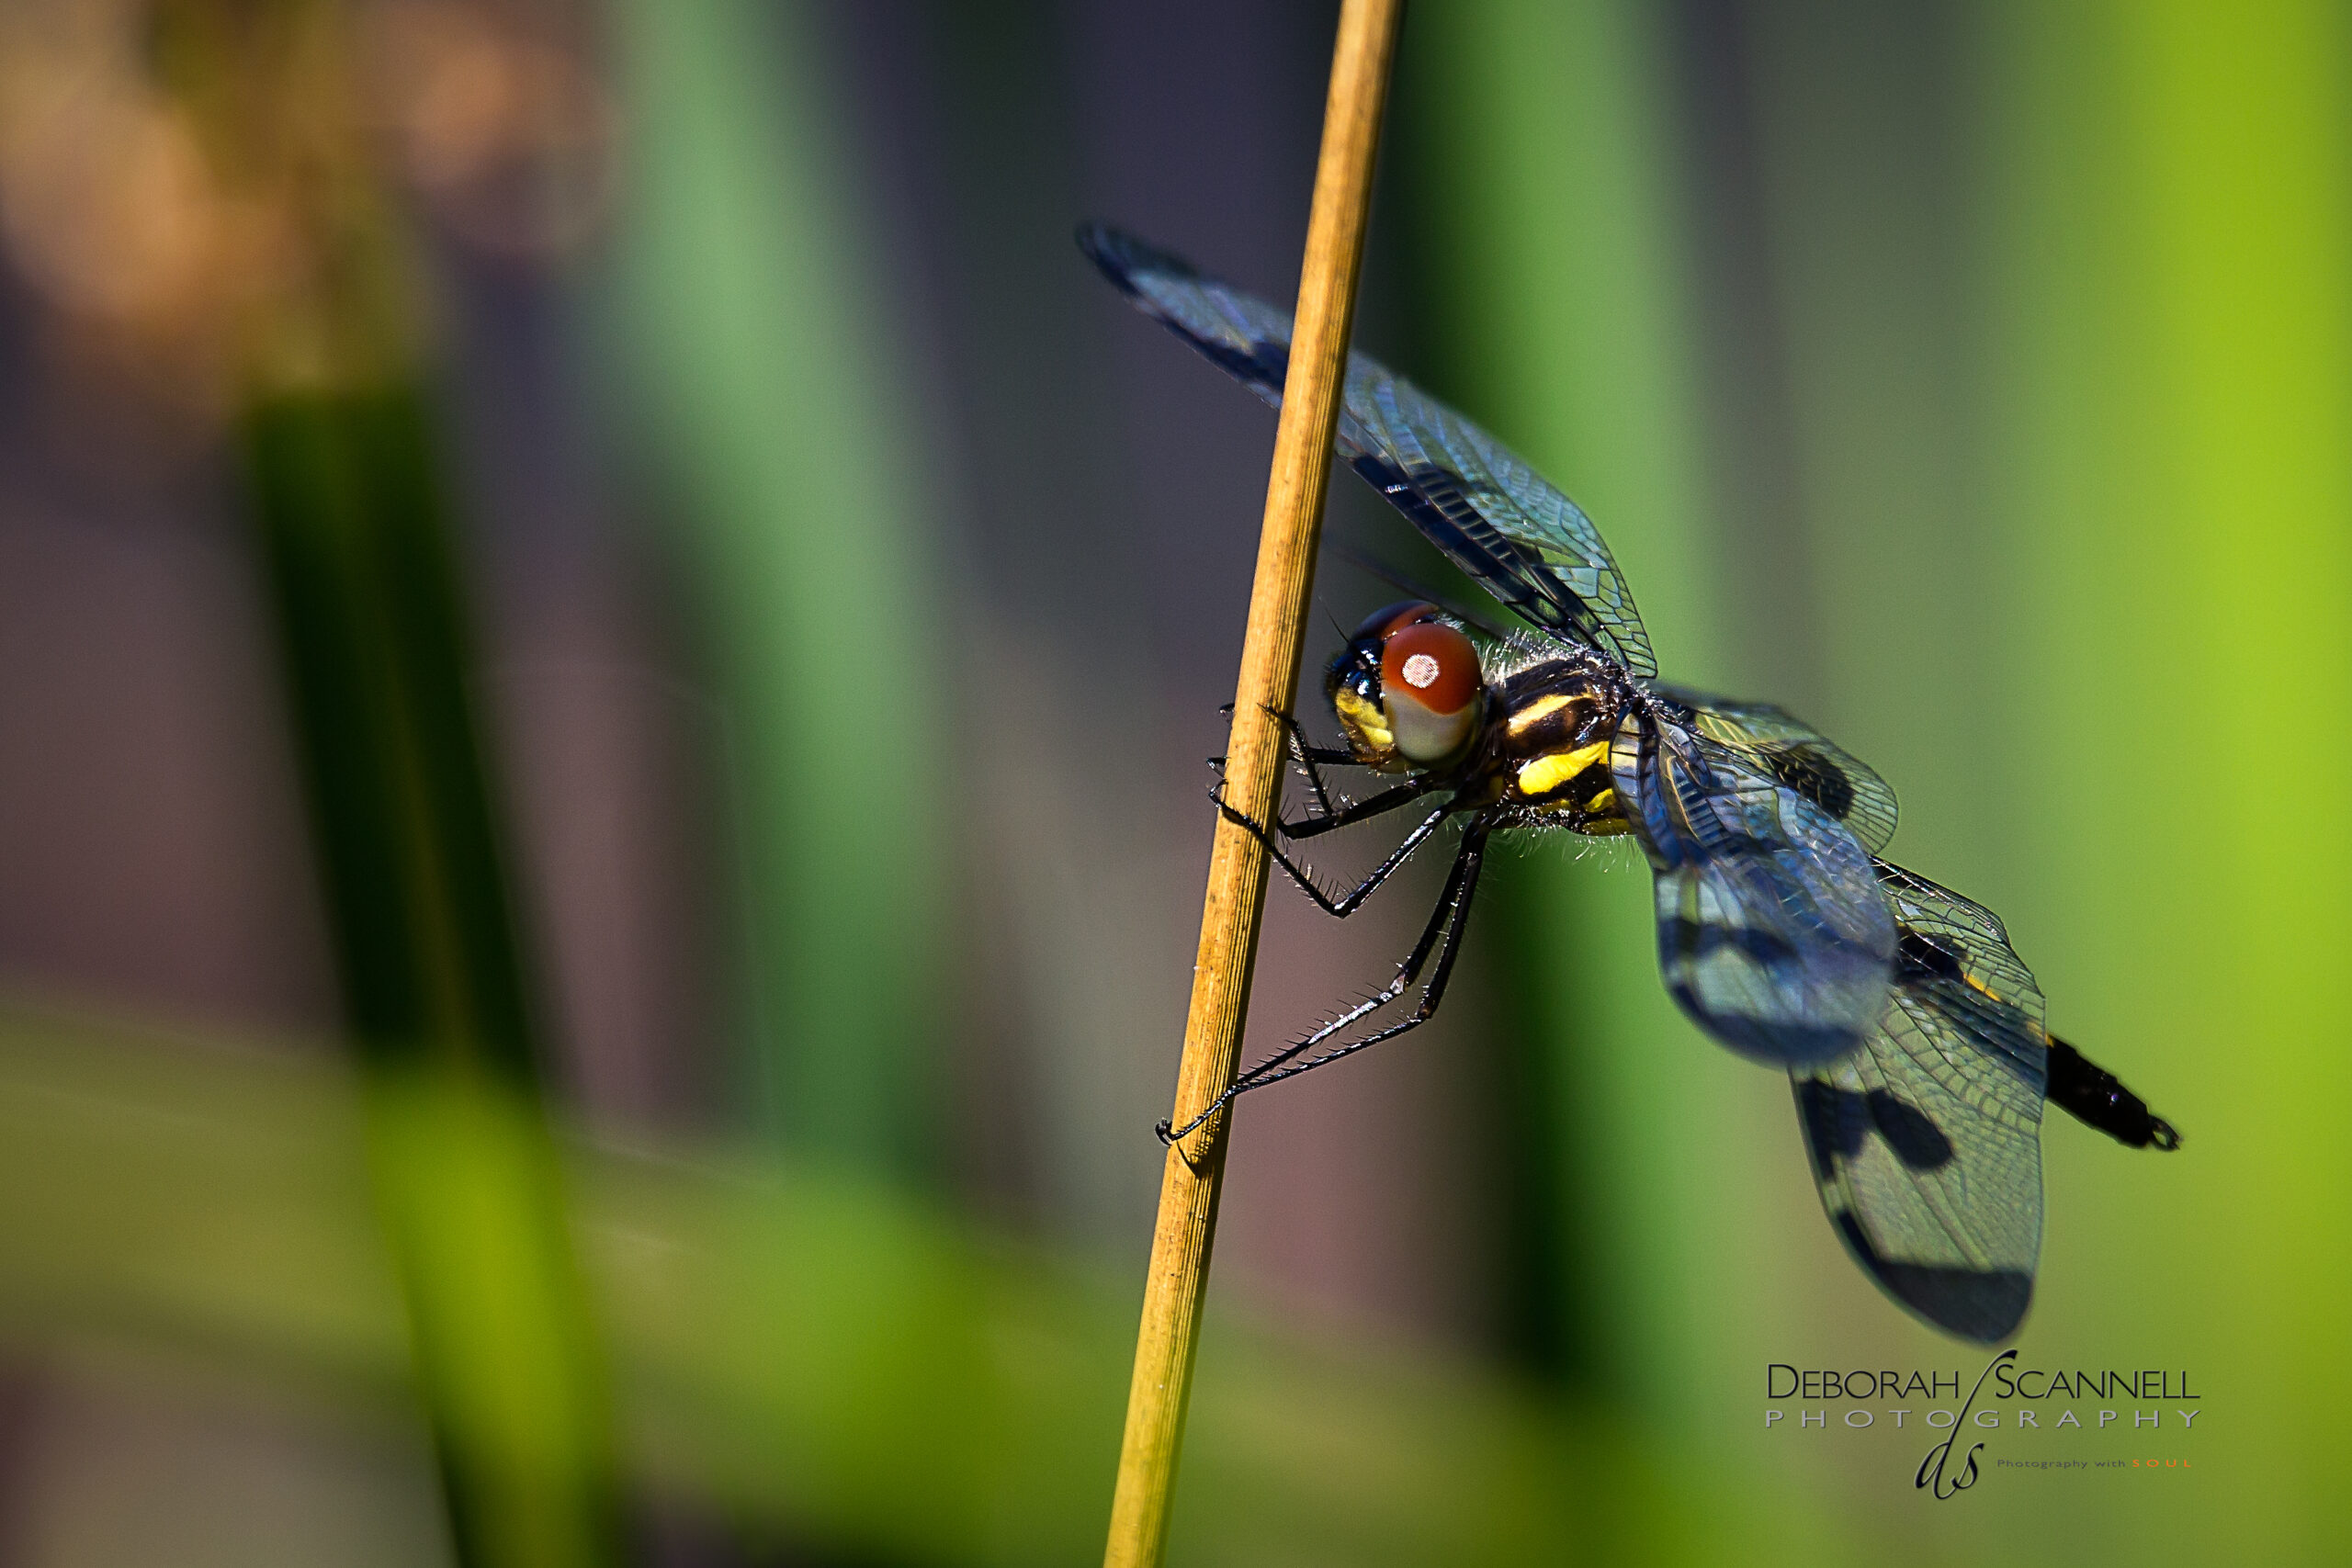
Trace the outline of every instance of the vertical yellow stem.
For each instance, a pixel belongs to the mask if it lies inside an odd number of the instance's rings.
[[[1272,814],[1281,773],[1280,732],[1269,710],[1286,710],[1295,687],[1339,409],[1378,140],[1402,0],[1345,0],[1340,21],[1286,381],[1262,526],[1227,763],[1227,797],[1239,811],[1262,822]],[[1105,1558],[1106,1568],[1137,1568],[1161,1561],[1214,1231],[1228,1116],[1221,1112],[1168,1151]],[[1198,1116],[1231,1083],[1246,1009],[1267,870],[1263,852],[1250,834],[1220,820],[1214,845],[1172,1123],[1181,1127]]]

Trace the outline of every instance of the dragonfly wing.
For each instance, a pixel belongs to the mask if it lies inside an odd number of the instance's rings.
[[[1876,1025],[1886,1006],[1896,944],[1894,923],[1865,850],[1847,827],[1744,753],[1679,722],[1669,706],[1629,710],[1611,750],[1611,767],[1619,796],[1654,868],[1660,966],[1668,992],[1702,1027],[1735,1052],[1785,1066],[1826,1063],[1851,1054]]]
[[[1576,503],[1481,427],[1371,360],[1351,357],[1346,389],[1346,412],[1364,449],[1351,455],[1352,467],[1410,518],[1433,543],[1521,618],[1578,643],[1598,648],[1635,676],[1654,675],[1657,666],[1632,596],[1596,526]]]
[[[1638,676],[1653,675],[1657,667],[1632,597],[1598,529],[1575,503],[1483,429],[1365,355],[1351,355],[1337,435],[1340,455],[1460,567],[1529,624],[1580,645],[1596,648]],[[1078,234],[1081,248],[1128,297],[1275,407],[1281,403],[1293,328],[1289,313],[1199,272],[1184,260],[1102,225],[1089,225]]]
[[[1799,1118],[1825,1210],[1848,1250],[1892,1298],[1932,1325],[1979,1343],[1995,1343],[2015,1331],[2030,1303],[2040,1243],[2042,1201],[2039,1137],[2047,1072],[2041,996],[1996,917],[1981,906],[1897,866],[1873,862],[1897,923],[1894,989],[1883,1017],[1860,1051],[1837,1063],[1791,1072]]]
[[[1780,781],[1847,825],[1872,853],[1884,850],[1894,834],[1898,814],[1895,793],[1875,772],[1815,730],[1774,705],[1715,696],[1653,682],[1647,686],[1653,697],[1681,710],[1678,716],[1703,735],[1743,753]]]
[[[1107,226],[1090,224],[1079,230],[1078,242],[1087,255],[1140,309],[1158,319],[1274,408],[1281,405],[1292,333],[1292,316],[1260,299],[1201,274],[1182,258]]]

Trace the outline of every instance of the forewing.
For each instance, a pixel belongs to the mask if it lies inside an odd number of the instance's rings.
[[[1899,867],[1873,862],[1898,925],[1894,988],[1883,1019],[1859,1053],[1824,1067],[1791,1071],[1798,1113],[1825,1209],[1849,1251],[1891,1297],[1931,1324],[1966,1338],[1991,1344],[2013,1333],[2030,1303],[2040,1241],[2041,1208],[2039,1128],[2047,1078],[2041,996],[1996,917],[1980,906]]]
[[[1780,1066],[1812,1066],[1850,1055],[1875,1027],[1887,1004],[1895,945],[1894,923],[1867,853],[1850,829],[1742,752],[1678,721],[1669,707],[1630,708],[1611,752],[1616,790],[1654,868],[1660,967],[1668,992],[1701,1026],[1734,1051]]]
[[[1337,437],[1340,453],[1460,567],[1528,623],[1582,645],[1598,648],[1637,676],[1653,675],[1657,668],[1632,598],[1598,529],[1575,503],[1477,425],[1362,354],[1351,355]],[[1189,263],[1111,229],[1092,224],[1078,235],[1081,248],[1122,291],[1272,404],[1280,406],[1293,329],[1290,314],[1194,270]]]
[[[1870,852],[1883,851],[1894,834],[1898,814],[1895,793],[1875,772],[1805,724],[1774,705],[1724,698],[1653,682],[1648,687],[1653,696],[1681,709],[1684,721],[1710,739],[1741,751],[1787,786],[1799,792],[1850,829]]]
[[[1604,651],[1635,676],[1654,676],[1657,667],[1632,597],[1599,531],[1577,504],[1481,427],[1371,360],[1353,356],[1347,379],[1343,438],[1353,438],[1351,463],[1462,569],[1480,580],[1499,601],[1531,623]]]

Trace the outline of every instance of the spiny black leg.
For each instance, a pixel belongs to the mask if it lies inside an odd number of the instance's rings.
[[[1419,942],[1388,986],[1312,1033],[1260,1063],[1238,1078],[1212,1104],[1178,1132],[1165,1120],[1156,1129],[1164,1142],[1172,1142],[1193,1132],[1228,1100],[1253,1085],[1259,1076],[1292,1059],[1369,1013],[1393,1002],[1408,988],[1452,918],[1463,873],[1464,859],[1458,855],[1444,889]]]
[[[1411,856],[1450,813],[1453,807],[1442,807],[1415,827],[1388,856],[1351,890],[1335,899],[1314,880],[1311,871],[1297,864],[1259,824],[1223,800],[1221,784],[1211,789],[1211,798],[1227,819],[1252,834],[1280,867],[1328,914],[1345,919]],[[1385,812],[1426,791],[1411,786],[1402,786],[1411,793],[1379,807]],[[1364,805],[1376,805],[1385,795]]]
[[[1292,820],[1277,820],[1276,829],[1284,839],[1298,840],[1315,837],[1368,820],[1403,806],[1437,787],[1435,781],[1425,778],[1399,784],[1360,801],[1324,815]]]
[[[1329,810],[1329,795],[1318,774],[1312,770],[1317,766],[1348,766],[1369,769],[1371,765],[1344,749],[1309,746],[1303,752],[1293,750],[1291,759],[1306,773],[1316,788],[1319,802]],[[1228,761],[1227,754],[1216,754],[1205,759],[1212,768],[1222,773]]]
[[[1421,936],[1387,987],[1244,1073],[1206,1109],[1179,1131],[1164,1120],[1156,1129],[1163,1141],[1171,1142],[1192,1134],[1235,1096],[1306,1071],[1417,1027],[1435,1012],[1451,972],[1483,858],[1487,829],[1474,826],[1466,835],[1436,907]],[[1414,1012],[1407,1021],[1295,1066],[1283,1066],[1371,1013],[1398,999],[1410,987],[1434,951],[1438,953],[1437,966]]]
[[[2144,1101],[2062,1039],[2052,1035],[2049,1042],[2047,1099],[2088,1125],[2104,1132],[2129,1146],[2174,1150],[2180,1145],[2179,1134],[2166,1121],[2152,1113]]]
[[[1398,998],[1413,984],[1461,907],[1461,892],[1465,872],[1474,860],[1467,841],[1449,872],[1448,880],[1415,948],[1399,965],[1389,985],[1238,1077],[1233,1092],[1239,1092],[1264,1075]]]
[[[1347,749],[1313,746],[1307,739],[1302,727],[1291,715],[1267,705],[1263,710],[1284,728],[1285,748],[1293,763],[1306,775],[1325,818],[1335,814],[1330,794],[1319,770],[1321,766],[1369,766]],[[1222,755],[1208,758],[1209,763],[1222,775],[1227,759]],[[1230,715],[1234,705],[1225,704],[1219,713]]]
[[[1265,711],[1283,727],[1290,753],[1295,763],[1305,773],[1324,818],[1336,814],[1318,764],[1363,766],[1351,751],[1312,746],[1302,727],[1291,714],[1268,706]]]
[[[1275,829],[1287,839],[1306,839],[1366,821],[1400,807],[1439,787],[1433,779],[1425,777],[1402,784],[1326,816],[1290,821],[1276,818]],[[1267,829],[1223,799],[1223,779],[1212,783],[1208,795],[1223,816],[1250,831],[1273,852]]]
[[[1451,915],[1433,971],[1413,1011],[1400,1021],[1295,1066],[1282,1065],[1298,1051],[1313,1046],[1352,1021],[1352,1018],[1339,1019],[1307,1037],[1296,1046],[1263,1062],[1238,1079],[1233,1093],[1246,1092],[1317,1068],[1415,1029],[1433,1016],[1441,1003],[1459,950],[1483,855],[1482,833],[1476,843],[1464,842],[1465,874],[1446,912]],[[1361,1017],[1370,1009],[1352,1010],[1352,1017]]]

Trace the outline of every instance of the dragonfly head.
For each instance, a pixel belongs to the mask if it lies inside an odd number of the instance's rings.
[[[1326,690],[1337,717],[1356,756],[1381,771],[1402,772],[1437,767],[1460,756],[1477,734],[1486,694],[1476,649],[1462,629],[1437,606],[1419,601],[1391,604],[1367,617],[1326,670]]]

